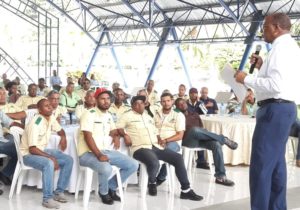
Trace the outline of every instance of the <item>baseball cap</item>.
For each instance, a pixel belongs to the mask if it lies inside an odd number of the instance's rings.
[[[98,96],[99,96],[104,93],[106,93],[110,95],[111,95],[111,92],[105,88],[98,88],[94,94],[94,96],[97,100]]]
[[[190,88],[189,93],[198,93],[198,90],[195,88]]]
[[[144,96],[135,96],[133,97],[132,97],[131,101],[131,105],[132,105],[138,100],[142,100],[144,103],[146,101],[146,97]]]

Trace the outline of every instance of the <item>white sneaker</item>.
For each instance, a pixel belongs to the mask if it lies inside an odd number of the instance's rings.
[[[48,201],[43,201],[42,206],[43,206],[50,209],[59,209],[60,207],[60,206],[57,202],[53,201],[55,200],[51,198],[51,199],[46,200]]]

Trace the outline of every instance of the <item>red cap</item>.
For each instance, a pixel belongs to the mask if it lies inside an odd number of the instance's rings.
[[[98,96],[99,96],[104,93],[106,93],[110,95],[112,93],[110,91],[105,88],[98,88],[94,94],[94,96],[97,100]]]

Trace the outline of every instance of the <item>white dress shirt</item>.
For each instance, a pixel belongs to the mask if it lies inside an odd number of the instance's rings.
[[[245,85],[255,89],[257,101],[259,101],[271,98],[282,99],[294,101],[299,104],[300,100],[300,95],[296,93],[300,88],[298,75],[299,70],[300,52],[300,48],[290,34],[285,34],[278,37],[274,40],[272,44],[272,48],[260,69],[257,77],[251,75],[247,75],[244,81]]]

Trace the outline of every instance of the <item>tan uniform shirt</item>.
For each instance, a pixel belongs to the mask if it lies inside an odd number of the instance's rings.
[[[47,145],[50,139],[51,133],[52,132],[58,132],[62,129],[58,122],[57,121],[52,115],[49,120],[48,122],[42,115],[38,114],[34,116],[34,118],[26,125],[21,141],[20,148],[22,155],[26,155],[29,154],[29,147],[35,146],[39,149],[43,151]]]
[[[153,105],[159,101],[159,99],[158,94],[156,90],[154,90],[149,94],[147,90],[146,92],[148,95],[148,100],[151,105]]]
[[[185,101],[189,100],[189,96],[186,94],[183,96],[179,96],[178,94],[174,94],[176,95],[173,95],[174,102],[177,98],[181,98],[185,100]]]
[[[120,119],[117,123],[117,128],[123,128],[130,137],[132,142],[132,145],[130,149],[131,154],[132,154],[137,150],[141,148],[146,148],[151,149],[153,145],[160,149],[164,149],[163,148],[159,146],[157,137],[158,133],[153,119],[145,112],[142,115],[132,110],[123,114]]]
[[[54,110],[53,110],[52,114],[56,120],[59,116],[60,117],[65,114],[67,113],[67,111],[66,107],[64,107],[60,105]]]
[[[87,145],[84,138],[82,130],[83,131],[87,131],[92,133],[92,136],[98,149],[101,150],[109,149],[110,147],[111,142],[111,138],[109,135],[111,130],[115,130],[116,128],[115,124],[113,121],[111,114],[108,112],[102,113],[104,112],[100,111],[97,107],[91,109],[83,114],[80,119],[80,131],[81,129],[78,145],[78,155],[80,156],[86,152],[90,152],[90,150]]]
[[[76,94],[80,97],[82,101],[85,101],[85,97],[88,90],[80,89],[78,90],[76,90]]]
[[[109,111],[112,115],[114,122],[116,123],[124,113],[130,110],[131,108],[130,106],[123,103],[122,104],[119,108],[118,108],[114,103],[110,106]]]
[[[23,96],[22,96],[16,101],[16,105],[20,107],[23,110],[27,110],[29,105],[36,104],[37,104],[38,101],[44,98],[43,96],[29,97],[31,96],[25,95]]]
[[[93,108],[87,109],[84,104],[80,104],[82,105],[77,105],[75,111],[75,115],[79,120],[84,113],[85,112],[88,110],[92,109]]]
[[[38,87],[37,91],[37,95],[39,96],[42,96],[47,97],[48,93],[52,90],[48,87],[46,87],[42,90],[41,91]]]
[[[165,139],[172,136],[176,134],[176,132],[183,131],[185,130],[185,117],[182,113],[171,110],[169,114],[165,115],[166,114],[163,114],[162,110],[159,110],[154,116],[155,125],[158,130],[161,139]]]

